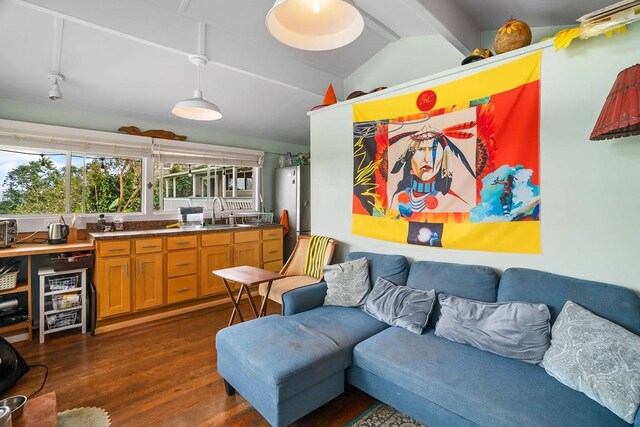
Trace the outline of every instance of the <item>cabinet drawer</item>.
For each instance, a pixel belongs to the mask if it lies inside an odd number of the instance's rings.
[[[263,262],[273,261],[277,260],[281,260],[283,256],[283,248],[281,240],[274,240],[272,241],[266,241],[262,243],[263,255]]]
[[[167,303],[171,304],[172,303],[193,299],[197,297],[197,275],[190,275],[190,276],[168,279],[167,286]]]
[[[154,238],[152,239],[137,239],[135,242],[135,254],[141,254],[157,252],[162,252],[162,238]]]
[[[231,233],[211,233],[209,234],[203,234],[201,237],[201,244],[203,247],[219,245],[227,245],[231,243]]]
[[[196,274],[198,269],[197,250],[190,250],[188,251],[181,251],[171,252],[167,254],[167,277],[173,277],[182,276],[190,274]]]
[[[98,242],[98,250],[99,256],[104,257],[115,256],[130,255],[130,240],[119,240],[117,241],[110,241]]]
[[[263,269],[275,272],[280,272],[283,266],[283,263],[281,259],[276,261],[264,262],[263,265]]]
[[[251,242],[259,241],[260,236],[260,232],[259,230],[256,230],[252,231],[234,232],[234,243],[238,243]]]
[[[274,228],[276,229],[272,229],[262,230],[262,240],[268,240],[281,239],[283,235],[282,230],[281,228]]]
[[[167,250],[176,250],[193,248],[197,248],[197,238],[196,234],[191,236],[179,236],[171,237],[167,238]]]

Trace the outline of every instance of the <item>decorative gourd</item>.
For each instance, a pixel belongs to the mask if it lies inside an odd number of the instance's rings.
[[[527,46],[531,43],[532,37],[530,28],[526,22],[511,18],[498,30],[494,42],[494,51],[498,54],[504,53],[516,49]]]

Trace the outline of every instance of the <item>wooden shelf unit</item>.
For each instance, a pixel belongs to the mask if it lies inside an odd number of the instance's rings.
[[[32,294],[33,285],[32,278],[32,256],[52,254],[63,252],[68,252],[94,250],[94,245],[90,242],[79,242],[75,243],[54,245],[26,243],[24,244],[17,244],[8,248],[0,249],[0,258],[9,258],[14,257],[19,258],[26,257],[26,270],[27,268],[26,280],[19,281],[16,288],[0,291],[0,296],[4,296],[21,293],[27,293],[27,305],[29,320],[6,326],[0,327],[0,335],[12,341],[18,341],[24,339],[32,340],[33,324],[33,317]]]

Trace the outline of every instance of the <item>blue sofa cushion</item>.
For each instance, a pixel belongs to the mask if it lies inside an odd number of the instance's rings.
[[[545,305],[525,302],[512,302],[490,303],[452,296],[441,293],[438,298],[441,308],[441,315],[436,325],[435,334],[440,337],[459,343],[471,345],[479,349],[528,363],[537,364],[541,362],[550,344],[549,310]]]
[[[401,386],[405,389],[434,403],[473,423],[490,426],[630,426],[617,416],[583,394],[563,385],[546,373],[541,367],[506,358],[465,345],[452,342],[434,335],[433,330],[417,335],[400,328],[390,328],[356,345],[354,352],[353,365],[380,378]]]
[[[492,268],[485,266],[429,261],[415,261],[411,267],[406,285],[412,288],[426,290],[434,289],[437,294],[442,293],[480,301],[495,302],[497,293],[498,275]],[[430,325],[435,325],[440,315],[440,306],[437,300],[429,322]]]
[[[402,327],[416,334],[421,334],[426,326],[435,301],[435,291],[426,291],[409,288],[405,286],[398,286],[379,276],[362,309],[373,317],[390,325],[395,326]]]
[[[640,336],[640,298],[628,289],[618,286],[563,276],[535,270],[520,268],[510,268],[505,271],[500,282],[498,292],[498,301],[524,301],[542,303],[548,306],[551,314],[552,325],[567,301],[571,300],[599,316],[607,319],[635,333]]]
[[[374,284],[378,277],[382,277],[391,282],[397,285],[405,285],[409,272],[409,263],[406,257],[401,255],[395,255],[381,254],[366,252],[352,252],[346,255],[345,261],[350,261],[364,257],[368,259],[369,277],[371,286]]]
[[[291,316],[272,315],[230,326],[219,331],[216,337],[220,374],[225,377],[224,369],[244,369],[256,384],[283,400],[336,373],[347,368],[351,364],[353,347],[359,342],[388,327],[358,309],[333,306],[325,306]]]

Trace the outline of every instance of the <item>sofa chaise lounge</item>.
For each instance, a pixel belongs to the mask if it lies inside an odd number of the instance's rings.
[[[625,421],[587,396],[560,383],[539,366],[504,357],[435,336],[433,327],[440,316],[437,301],[427,327],[421,335],[380,322],[359,309],[323,305],[327,285],[323,282],[283,294],[283,315],[273,315],[225,328],[217,333],[218,370],[230,395],[236,390],[273,426],[286,426],[344,392],[346,382],[430,426],[630,426]],[[369,265],[369,276],[372,282],[379,276],[399,285],[488,302],[523,301],[547,304],[553,323],[568,299],[636,334],[640,334],[640,298],[627,288],[521,268],[508,268],[500,278],[490,267],[425,261],[417,261],[410,266],[405,256],[355,252],[347,255],[347,261],[367,257]],[[640,411],[633,426],[640,427]]]

